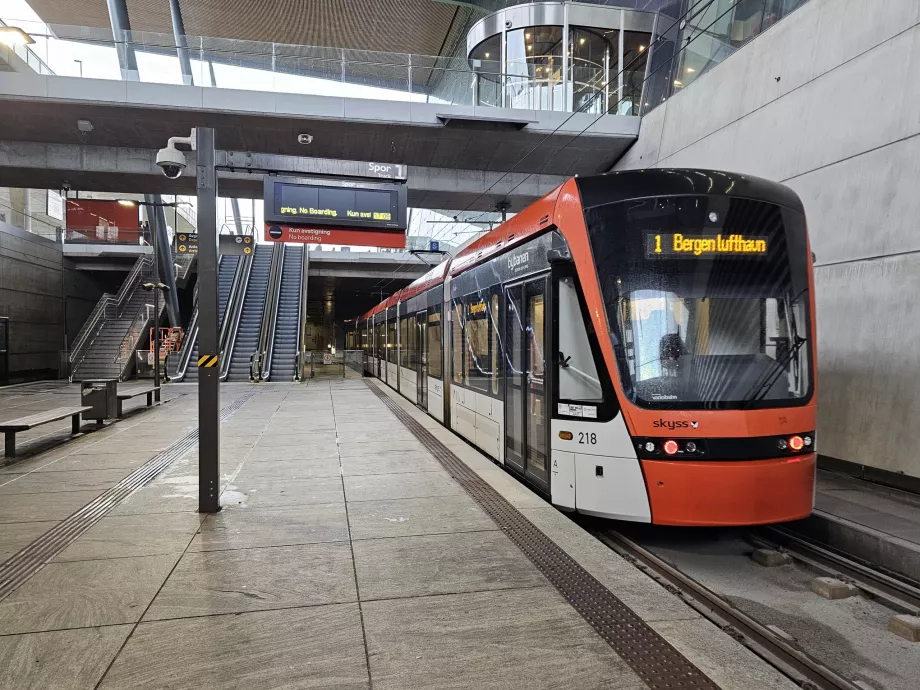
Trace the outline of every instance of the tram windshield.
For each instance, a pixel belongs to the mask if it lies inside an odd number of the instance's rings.
[[[599,206],[585,212],[624,393],[636,404],[650,409],[748,409],[805,404],[812,394],[807,248],[803,217],[798,212],[763,202],[723,197],[668,197]]]

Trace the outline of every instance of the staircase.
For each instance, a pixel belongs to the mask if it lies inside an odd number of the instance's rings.
[[[273,249],[272,245],[263,244],[256,246],[246,294],[233,348],[227,381],[250,381],[250,359],[258,348],[262,313],[264,309]]]
[[[218,302],[219,314],[218,331],[222,324],[234,277],[240,258],[236,256],[223,256],[220,260],[218,271]],[[186,373],[183,382],[196,382],[198,378],[198,360],[199,344],[197,334]]]
[[[275,331],[275,338],[270,373],[270,380],[279,381],[292,381],[295,373],[295,365],[294,358],[297,352],[300,311],[301,284],[304,250],[303,246],[287,246],[285,250]]]
[[[102,296],[75,339],[70,355],[71,372],[70,381],[78,381],[101,378],[121,379],[132,363],[134,351],[147,335],[148,320],[152,317],[154,295],[141,287],[142,283],[152,279],[153,271],[153,257],[145,256],[139,258],[129,273],[117,295],[106,294]],[[159,305],[164,306],[162,298]]]

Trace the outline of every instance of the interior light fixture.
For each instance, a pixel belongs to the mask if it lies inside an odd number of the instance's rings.
[[[679,87],[683,85],[681,81],[679,80],[674,80],[673,84],[675,85],[673,86],[677,86]]]
[[[643,45],[639,45],[638,50],[639,52],[643,52],[646,48],[647,47]]]
[[[695,71],[695,69],[691,67],[687,67],[686,70],[687,73],[694,73]]]
[[[15,26],[2,26],[0,29],[0,43],[11,47],[19,45],[35,44],[35,41],[30,35],[20,28]]]
[[[485,53],[484,57],[487,59],[491,58],[490,57],[490,53],[486,52],[488,53]]]
[[[121,199],[117,201],[120,205],[128,207],[132,207],[136,205],[135,201],[126,199]]]
[[[583,46],[586,41],[586,38],[583,37],[579,39],[579,44]]]
[[[531,38],[531,34],[529,33],[525,33],[525,39],[529,40]]]

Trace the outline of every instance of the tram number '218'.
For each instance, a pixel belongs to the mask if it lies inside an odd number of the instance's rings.
[[[597,438],[596,433],[578,432],[578,444],[595,445],[597,442]]]

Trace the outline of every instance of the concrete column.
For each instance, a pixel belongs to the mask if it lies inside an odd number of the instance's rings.
[[[24,189],[23,213],[24,221],[23,228],[28,232],[33,232],[32,223],[32,214],[31,193],[31,189]]]
[[[192,86],[194,82],[189,53],[182,15],[179,0],[170,0],[170,9],[173,30],[179,62],[184,84]]]
[[[115,46],[123,78],[127,81],[139,81],[139,73],[134,50],[130,35],[131,29],[125,0],[107,0],[108,8]]]

